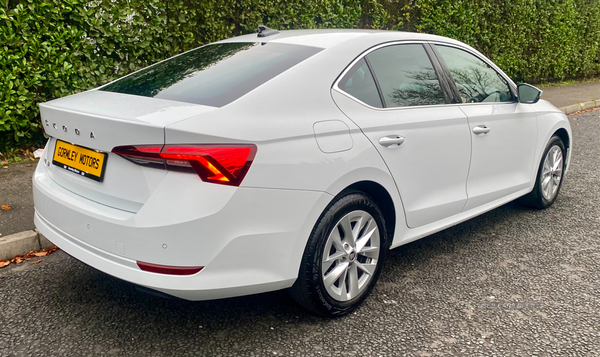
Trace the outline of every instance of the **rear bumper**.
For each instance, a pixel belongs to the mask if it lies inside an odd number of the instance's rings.
[[[203,183],[194,175],[170,172],[138,213],[126,212],[97,203],[77,195],[58,185],[49,178],[41,161],[33,178],[34,201],[36,208],[34,223],[41,233],[66,252],[81,261],[103,272],[130,282],[188,300],[203,300],[245,295],[287,288],[295,281],[306,242],[314,224],[332,197],[327,193],[307,191],[229,187]],[[135,261],[174,266],[205,266],[198,274],[186,276],[163,275],[140,270]]]

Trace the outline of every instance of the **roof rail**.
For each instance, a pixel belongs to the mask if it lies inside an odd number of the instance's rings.
[[[279,33],[279,31],[272,29],[269,28],[264,25],[259,25],[258,28],[258,32],[257,37],[265,37],[277,34]]]

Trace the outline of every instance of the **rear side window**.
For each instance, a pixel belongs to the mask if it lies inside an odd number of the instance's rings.
[[[321,48],[278,43],[225,43],[204,46],[141,70],[101,88],[100,90],[157,98],[221,107],[235,100],[288,69],[319,52]]]
[[[381,108],[382,104],[380,96],[371,72],[367,65],[365,60],[362,59],[354,65],[341,80],[339,84],[340,89],[367,104],[371,106]]]
[[[465,51],[456,48],[440,45],[436,45],[437,50],[445,62],[456,85],[463,103],[492,102],[510,102],[514,100],[508,84],[503,77],[486,63],[475,56]]]
[[[404,45],[391,45],[374,51],[366,56],[373,70],[382,92],[386,107],[415,106],[445,104],[445,98],[435,71],[423,46],[419,44],[408,44]]]

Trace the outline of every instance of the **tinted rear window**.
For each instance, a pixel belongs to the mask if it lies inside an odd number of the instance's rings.
[[[368,60],[379,83],[387,107],[419,106],[445,104],[445,98],[435,71],[424,48],[421,44],[404,44],[387,46],[374,51],[367,55]]]
[[[375,107],[382,108],[382,101],[371,72],[367,65],[365,60],[362,59],[354,65],[342,79],[339,84],[339,86],[342,90],[369,105]]]
[[[100,90],[186,102],[219,107],[228,104],[288,69],[319,52],[321,48],[277,43],[225,43],[204,46],[144,69],[101,88]]]

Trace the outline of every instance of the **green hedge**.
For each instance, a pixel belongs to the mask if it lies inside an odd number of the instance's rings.
[[[600,0],[407,0],[166,0],[0,0],[0,78],[0,150],[41,141],[38,103],[94,87],[160,60],[212,41],[255,31],[257,25],[262,23],[276,29],[309,28],[371,28],[427,32],[451,37],[470,44],[491,58],[517,81],[537,82],[597,75],[600,71]]]

